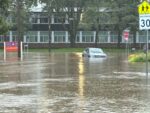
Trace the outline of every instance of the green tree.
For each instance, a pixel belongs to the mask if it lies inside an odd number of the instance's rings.
[[[49,12],[51,12],[51,14],[53,14],[59,18],[63,20],[64,20],[64,19],[68,21],[69,24],[66,26],[64,25],[64,21],[62,21],[65,29],[69,32],[70,38],[69,37],[70,42],[70,46],[73,47],[75,46],[76,36],[76,35],[78,28],[80,20],[81,15],[84,10],[85,6],[86,0],[50,0],[48,1],[53,1],[54,4],[55,2],[55,4],[51,6],[51,10],[54,10]],[[48,5],[48,2],[44,0],[40,0],[45,3],[46,3],[46,7],[48,7],[51,5]]]
[[[17,31],[17,35],[18,47],[18,57],[21,57],[20,46],[20,41],[24,40],[23,39],[23,37],[27,24],[29,24],[29,14],[31,6],[37,2],[36,0],[16,0],[12,1],[12,2],[10,7],[11,11],[10,13],[12,18],[16,17],[15,18],[15,21],[16,19],[15,23]]]
[[[51,18],[53,14],[54,16],[54,10],[57,10],[58,8],[59,1],[57,0],[40,0],[40,3],[45,4],[45,8],[44,6],[43,11],[47,13],[48,23],[49,39],[49,51],[50,53],[51,45]],[[61,2],[61,1],[60,0],[60,2]]]
[[[135,44],[136,34],[135,36],[137,29],[138,31],[138,18],[137,7],[139,3],[138,1],[134,0],[111,0],[110,10],[111,9],[112,9],[112,13],[113,15],[116,19],[117,20],[115,24],[114,23],[115,29],[118,33],[118,47],[120,47],[120,43],[122,38],[122,34],[123,30],[127,28],[130,29],[134,36],[134,42]]]
[[[3,34],[7,32],[9,28],[9,26],[6,21],[8,13],[9,0],[0,0],[0,34]]]
[[[64,0],[64,8],[66,7],[67,9],[65,10],[66,14],[68,17],[67,17],[69,24],[68,31],[70,35],[70,39],[71,47],[74,47],[75,46],[76,36],[79,25],[81,19],[81,15],[85,9],[85,5],[87,1],[85,0],[71,0],[67,1],[69,0]]]
[[[131,32],[134,36],[134,44],[136,41],[136,32],[138,29],[138,20],[137,7],[139,3],[138,1],[134,0],[97,0],[92,0],[88,2],[86,11],[84,12],[83,17],[83,23],[88,23],[88,27],[90,27],[90,29],[93,25],[96,31],[95,46],[97,46],[99,30],[100,30],[107,27],[110,30],[117,31],[118,37],[118,47],[120,47],[120,43],[122,38],[122,33],[124,29],[129,28]],[[87,27],[87,24],[86,25]]]
[[[96,32],[95,41],[95,47],[99,46],[98,45],[98,41],[99,39],[98,34],[99,36],[99,31],[105,28],[105,26],[109,25],[110,23],[111,25],[112,20],[110,20],[111,17],[108,12],[109,12],[108,7],[109,5],[107,1],[105,0],[90,0],[86,3],[87,5],[85,6],[87,6],[85,11],[83,13],[83,17],[82,22],[83,26],[89,29],[92,28],[94,28]]]

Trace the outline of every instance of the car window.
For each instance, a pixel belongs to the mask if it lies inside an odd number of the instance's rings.
[[[88,54],[89,53],[89,49],[88,48],[85,50]]]
[[[104,52],[100,49],[94,49],[90,51],[93,53],[102,53]]]

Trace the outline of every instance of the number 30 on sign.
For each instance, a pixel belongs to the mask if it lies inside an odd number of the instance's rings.
[[[140,15],[139,18],[139,29],[142,30],[146,30],[150,29],[150,15],[148,14],[144,15]]]

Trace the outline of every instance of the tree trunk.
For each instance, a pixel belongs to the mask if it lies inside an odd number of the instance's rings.
[[[19,0],[17,0],[17,34],[18,48],[18,55],[19,59],[21,56],[21,52],[20,47],[21,49],[20,45],[21,46],[20,44],[23,38],[23,33],[24,35],[23,31],[24,33],[23,29],[24,25],[23,27],[23,19],[21,13],[23,6],[21,1]]]
[[[76,26],[75,26],[75,19],[73,18],[70,20],[70,24],[69,25],[70,27],[69,27],[69,33],[70,33],[70,47],[75,47],[75,41],[76,41]],[[72,16],[73,17],[73,16]]]
[[[75,47],[75,38],[76,36],[74,32],[72,32],[74,31],[70,32],[70,47]]]
[[[20,32],[21,28],[21,4],[19,0],[17,0],[17,34],[18,48],[18,56],[20,59],[21,56],[20,45],[21,39],[20,41],[21,35],[21,30]]]
[[[133,31],[133,47],[136,48],[136,31]]]
[[[95,43],[95,47],[98,47],[98,38],[99,30],[99,26],[97,26],[96,31]]]
[[[121,32],[122,31],[118,30],[118,42],[117,47],[120,48],[121,39],[122,37],[121,36]]]

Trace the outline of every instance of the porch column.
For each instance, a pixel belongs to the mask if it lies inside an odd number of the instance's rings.
[[[12,42],[13,41],[12,32],[11,30],[9,33],[9,41]]]
[[[51,43],[54,43],[54,31],[51,31]]]
[[[108,42],[106,43],[110,43],[111,40],[110,31],[108,31]]]
[[[37,31],[37,42],[40,43],[40,31]]]
[[[68,39],[69,35],[68,36],[68,31],[66,31],[65,34],[65,42],[68,43]]]
[[[82,43],[82,31],[80,31],[79,34],[79,43]]]

